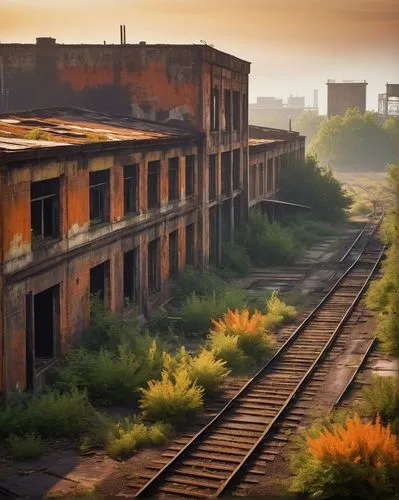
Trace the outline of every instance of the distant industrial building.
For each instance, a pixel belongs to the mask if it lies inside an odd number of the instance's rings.
[[[384,117],[395,116],[395,117],[399,116],[399,84],[394,84],[386,83],[386,92],[378,95],[378,113]]]
[[[327,80],[327,116],[330,117],[336,115],[344,115],[349,108],[358,108],[362,114],[366,111],[366,95],[367,81],[351,81],[337,82],[334,80]]]
[[[285,104],[282,98],[270,97],[257,97],[256,103],[249,103],[249,122],[254,125],[265,126],[283,129],[289,128],[290,120],[293,121],[299,117],[305,110],[318,113],[318,92],[315,88],[313,96],[313,106],[305,106],[305,96],[296,96],[290,95]]]

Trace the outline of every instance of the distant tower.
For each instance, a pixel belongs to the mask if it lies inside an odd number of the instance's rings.
[[[328,117],[336,115],[343,115],[350,108],[357,107],[363,114],[366,110],[366,95],[367,81],[345,81],[341,83],[336,83],[335,80],[327,80],[328,96],[328,100],[327,113]]]
[[[314,89],[313,94],[313,108],[315,108],[315,110],[318,110],[318,89]]]

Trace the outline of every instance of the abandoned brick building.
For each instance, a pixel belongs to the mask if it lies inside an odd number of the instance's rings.
[[[248,140],[248,63],[208,46],[135,45],[113,46],[57,45],[53,39],[38,39],[38,45],[0,44],[9,98],[9,112],[0,116],[0,392],[7,392],[17,387],[40,388],[44,373],[88,325],[90,293],[99,293],[112,310],[127,313],[144,313],[169,299],[176,276],[187,265],[220,264],[223,242],[232,240],[234,228],[246,218],[249,208],[277,195],[279,170],[291,155],[303,156],[305,140],[296,133],[255,127],[252,140]],[[256,176],[248,180],[248,164],[256,168]],[[15,108],[31,108],[35,106],[42,108],[35,111],[10,111]],[[103,112],[108,106],[114,114]]]

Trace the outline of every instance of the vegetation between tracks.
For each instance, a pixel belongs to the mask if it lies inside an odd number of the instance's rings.
[[[383,265],[383,275],[381,279],[373,282],[371,285],[367,295],[367,304],[372,309],[378,311],[378,321],[376,333],[382,342],[383,347],[389,353],[399,357],[399,166],[390,165],[388,172],[388,178],[391,188],[395,195],[395,205],[387,215],[384,220],[382,231],[382,236],[385,242],[389,247],[386,259]]]

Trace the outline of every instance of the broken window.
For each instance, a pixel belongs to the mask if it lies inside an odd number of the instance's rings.
[[[160,161],[153,161],[148,164],[147,189],[147,202],[148,209],[158,208],[160,204]]]
[[[125,166],[124,169],[124,209],[125,215],[129,215],[134,214],[138,212],[138,195],[139,191],[138,180],[138,169],[139,167],[136,163],[135,165]]]
[[[59,287],[58,285],[35,295],[34,296],[34,355],[36,362],[43,363],[43,358],[47,359],[53,357],[58,354],[58,345],[59,313]],[[37,358],[42,358],[41,360]]]
[[[90,294],[96,296],[102,300],[106,303],[108,302],[109,288],[109,260],[102,263],[90,269]]]
[[[168,196],[169,202],[175,201],[180,198],[179,193],[179,157],[170,158],[168,162]]]
[[[225,130],[230,132],[231,128],[231,91],[226,89],[224,91],[224,100],[225,120]]]
[[[195,155],[185,156],[185,175],[186,197],[190,197],[194,194],[195,174]]]
[[[109,220],[109,178],[110,170],[100,170],[102,171],[90,172],[90,222],[92,225],[106,222]]]
[[[231,190],[231,175],[230,152],[226,152],[221,154],[221,194],[226,195],[230,194]]]
[[[218,241],[219,235],[219,225],[218,212],[218,208],[219,207],[215,206],[209,209],[209,260],[212,265],[218,265],[219,245]]]
[[[240,189],[240,153],[241,153],[240,149],[237,149],[233,151],[233,190],[237,190]]]
[[[214,154],[209,156],[209,201],[215,200],[217,191],[216,189],[217,183],[216,181],[217,177],[216,178],[217,172],[217,164],[216,166],[217,156]]]
[[[233,130],[240,130],[240,92],[237,91],[233,91]]]
[[[169,279],[173,279],[177,277],[179,269],[179,233],[177,229],[169,234]]]
[[[259,194],[262,195],[264,194],[264,165],[265,164],[261,163],[259,165]]]
[[[133,304],[137,303],[138,293],[138,249],[136,248],[124,253],[124,298],[124,299]]]
[[[211,130],[215,131],[220,129],[219,128],[219,89],[214,87],[211,91]]]
[[[269,192],[273,191],[273,159],[268,159],[267,162],[266,182],[267,186],[267,192]]]
[[[149,293],[154,293],[160,289],[160,239],[158,238],[148,243],[148,287]]]
[[[195,228],[194,224],[189,224],[191,225],[186,226],[186,265],[192,266],[195,265],[194,244],[194,234]]]
[[[35,182],[31,183],[31,226],[32,244],[48,239],[58,237],[60,233],[60,227],[59,184],[59,178]]]

